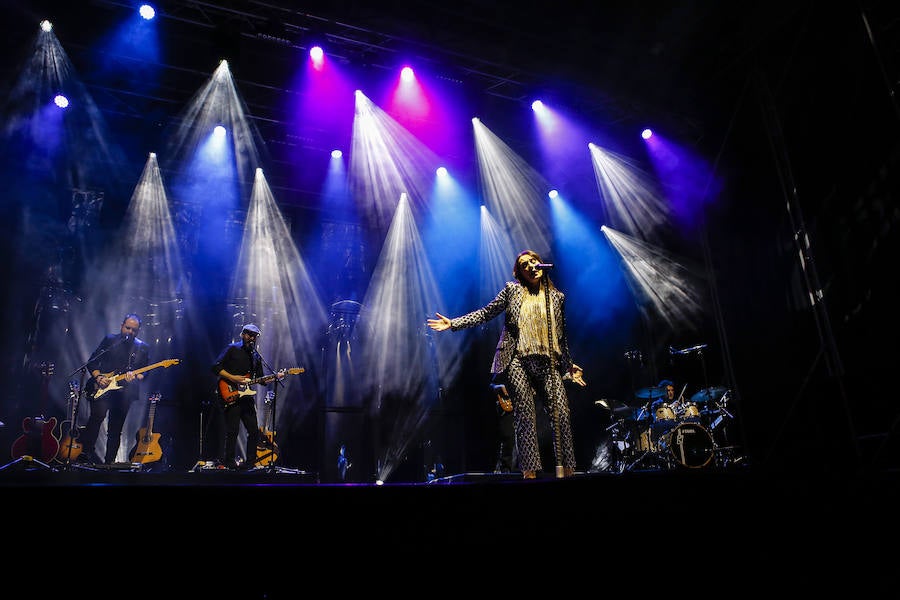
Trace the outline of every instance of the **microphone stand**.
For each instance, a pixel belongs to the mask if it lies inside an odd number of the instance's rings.
[[[275,423],[277,414],[276,410],[277,406],[278,389],[279,385],[283,386],[284,382],[277,377],[277,372],[259,352],[257,347],[254,343],[253,353],[261,362],[266,370],[267,368],[272,374],[276,376],[274,380],[275,385],[272,396],[271,417],[273,432],[274,433],[276,429]],[[274,473],[279,472],[279,468],[275,465],[276,461],[274,457],[266,468],[269,472]],[[259,460],[256,455],[257,448],[252,448],[253,456],[252,460],[254,465]],[[269,451],[273,456],[275,452],[275,440],[273,435],[272,442],[273,446]],[[257,436],[258,444],[263,438],[262,432]],[[250,455],[251,449],[247,448],[248,455]]]
[[[78,428],[78,413],[81,402],[81,398],[84,396],[85,392],[84,388],[87,370],[86,365],[81,367],[76,371],[80,371],[80,378],[77,393],[72,395],[72,416],[68,434],[69,438],[68,445],[66,449],[66,458],[64,464],[64,470],[69,471],[72,465],[72,453],[77,436]]]
[[[70,373],[66,378],[68,379],[80,372],[80,383],[78,397],[74,400],[75,406],[73,410],[73,416],[69,431],[70,441],[64,469],[68,471],[72,464],[71,457],[71,451],[74,444],[74,437],[71,431],[77,431],[77,407],[80,406],[80,400],[85,394],[85,382],[88,371],[87,366],[101,357],[111,350],[131,339],[131,336],[125,336],[115,342],[110,344],[98,352],[90,356],[88,360]]]
[[[546,270],[543,270],[542,283],[544,288],[545,296],[546,317],[548,336],[548,351],[550,362],[550,371],[551,375],[555,371],[553,345],[553,332],[551,315],[550,292],[548,276]],[[554,402],[552,411],[554,428],[555,433],[554,438],[554,448],[556,459],[556,463],[555,474],[556,478],[564,478],[564,466],[562,465],[561,446],[561,433],[559,408],[559,402]],[[562,401],[562,394],[560,394],[556,400]]]

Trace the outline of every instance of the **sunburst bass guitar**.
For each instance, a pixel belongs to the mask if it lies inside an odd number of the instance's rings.
[[[288,374],[295,375],[303,373],[306,370],[302,368],[288,368],[274,373],[249,380],[242,384],[236,384],[221,377],[218,382],[218,392],[225,406],[230,406],[242,396],[254,395],[258,392],[250,387],[257,384],[267,384]]]

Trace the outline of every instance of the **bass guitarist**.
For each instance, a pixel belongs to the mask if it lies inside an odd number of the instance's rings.
[[[252,468],[256,460],[256,449],[260,441],[260,430],[256,406],[256,394],[246,393],[249,381],[264,377],[262,360],[256,350],[256,341],[261,331],[254,323],[243,325],[239,341],[228,344],[219,354],[212,366],[212,371],[219,379],[216,389],[218,404],[224,414],[224,441],[221,462],[227,469],[239,469],[236,458],[238,437],[242,423],[247,434],[246,445],[246,459],[241,463],[240,468],[247,469]]]
[[[110,464],[115,463],[119,451],[121,434],[130,406],[139,396],[139,382],[145,379],[145,374],[133,372],[147,366],[150,361],[148,344],[136,337],[141,327],[141,318],[138,314],[130,313],[123,318],[119,332],[105,335],[85,365],[92,376],[85,388],[90,407],[90,415],[82,435],[82,452],[77,459],[84,462],[96,462],[95,448],[101,425],[108,414],[106,443],[103,463]]]

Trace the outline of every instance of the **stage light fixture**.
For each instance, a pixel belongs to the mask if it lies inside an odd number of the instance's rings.
[[[331,152],[331,157],[335,159],[338,159],[342,157],[342,152],[340,149],[336,149]]]
[[[446,168],[442,166],[443,167],[439,167],[436,171],[437,176],[441,177],[445,177],[449,174]]]
[[[401,70],[401,80],[405,82],[409,82],[413,81],[415,76],[412,68],[408,66],[404,66]]]
[[[52,23],[48,20],[44,20],[40,22],[40,27],[44,32],[48,32],[52,31],[53,27]]]
[[[54,98],[54,103],[60,108],[67,108],[69,105],[69,101],[66,96],[61,94],[57,94]]]
[[[647,140],[648,139],[652,136],[652,130],[648,128],[647,128],[642,131],[641,135],[643,139]]]
[[[558,191],[555,189],[553,189],[548,192],[548,196],[550,199],[554,199],[558,197]]]
[[[533,101],[531,106],[533,111],[541,110],[539,109],[543,108],[543,104],[541,100],[536,100],[534,101]]]
[[[146,4],[142,4],[139,9],[139,15],[146,20],[152,20],[155,16],[156,12],[153,6]]]

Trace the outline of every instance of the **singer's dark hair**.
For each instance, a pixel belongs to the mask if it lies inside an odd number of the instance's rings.
[[[524,250],[516,256],[513,267],[513,276],[518,282],[524,286],[526,283],[522,269],[518,260],[523,256],[528,256],[536,259],[539,263],[543,263],[543,261],[538,253],[532,250]],[[546,278],[549,288],[555,288],[555,287],[547,271],[545,271],[543,277]]]
[[[139,328],[142,324],[142,320],[140,316],[138,314],[134,313],[129,313],[124,316],[122,323],[124,325],[125,322],[130,319],[133,319],[137,321],[139,325]]]

